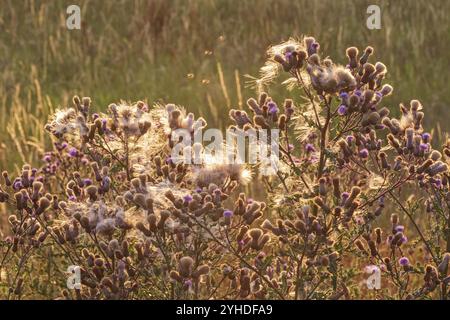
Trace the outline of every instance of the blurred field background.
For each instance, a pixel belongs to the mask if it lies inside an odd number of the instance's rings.
[[[210,126],[223,127],[227,124],[227,110],[240,104],[254,94],[254,90],[246,86],[245,74],[256,75],[264,61],[266,48],[287,39],[291,36],[312,35],[322,44],[322,50],[339,62],[345,63],[345,48],[353,44],[362,49],[368,44],[374,46],[376,59],[385,62],[389,71],[388,82],[394,86],[395,94],[388,101],[395,110],[399,102],[419,98],[427,109],[427,127],[444,132],[450,130],[450,92],[449,88],[450,44],[450,0],[398,0],[394,1],[336,0],[164,0],[66,1],[0,0],[0,169],[16,169],[24,162],[37,164],[46,143],[43,126],[49,112],[58,107],[67,105],[74,94],[92,97],[96,109],[103,109],[110,103],[121,99],[133,101],[144,99],[151,103],[156,101],[177,103],[206,118]],[[82,9],[82,30],[67,30],[66,25],[66,7],[77,3]],[[382,12],[382,30],[366,29],[367,8],[371,3],[380,5]],[[274,97],[295,96],[295,92],[288,93],[279,86],[269,92]]]

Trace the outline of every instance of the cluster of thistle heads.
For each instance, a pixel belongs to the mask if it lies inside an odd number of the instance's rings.
[[[265,165],[262,161],[253,166],[242,164],[188,164],[171,158],[178,141],[174,135],[181,130],[192,137],[207,126],[206,121],[173,104],[149,106],[144,102],[111,104],[104,113],[95,112],[90,98],[74,98],[72,107],[56,111],[45,126],[54,147],[44,154],[40,166],[25,165],[16,173],[3,172],[0,201],[5,204],[9,227],[3,231],[0,255],[0,282],[6,290],[0,294],[10,298],[35,297],[42,292],[50,292],[52,298],[87,299],[330,299],[372,297],[406,298],[447,297],[450,237],[447,233],[450,200],[447,162],[450,155],[450,141],[443,145],[442,153],[432,147],[432,135],[423,129],[423,106],[413,99],[408,106],[401,105],[398,119],[385,104],[393,88],[383,83],[388,70],[382,62],[370,63],[374,49],[368,46],[361,54],[356,46],[346,49],[346,66],[320,56],[320,46],[314,38],[306,37],[301,41],[291,40],[268,49],[269,58],[257,83],[264,86],[282,74],[288,75],[287,84],[298,89],[279,106],[265,91],[248,100],[246,110],[232,109],[229,113],[232,128],[245,133],[276,130],[281,131],[279,164],[271,177],[252,174],[256,167]],[[55,270],[50,285],[46,279],[50,262],[62,269],[74,264],[81,271],[80,286],[73,289],[65,288],[66,278]],[[368,265],[380,268],[384,287],[373,294],[360,285]],[[266,201],[257,201],[242,192],[245,184],[257,191],[265,189]],[[181,150],[201,156],[204,146],[197,143]],[[32,272],[25,272],[27,264],[35,266]]]

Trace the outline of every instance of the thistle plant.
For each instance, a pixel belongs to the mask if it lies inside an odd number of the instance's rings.
[[[344,66],[321,56],[319,43],[311,36],[300,40],[293,39],[269,48],[267,60],[256,83],[260,91],[258,97],[248,99],[245,110],[230,110],[230,130],[248,135],[263,130],[280,132],[276,164],[261,158],[254,164],[187,161],[205,157],[206,146],[198,142],[180,147],[180,129],[186,136],[195,137],[207,127],[206,121],[174,104],[148,106],[145,102],[112,104],[102,113],[94,113],[91,99],[74,97],[73,106],[56,111],[45,127],[52,141],[52,149],[44,154],[40,166],[25,164],[19,173],[3,172],[0,199],[6,205],[9,227],[0,244],[0,296],[9,299],[50,298],[75,299],[288,299],[447,299],[449,292],[450,227],[448,165],[450,142],[444,144],[441,151],[433,149],[432,134],[423,129],[424,108],[417,99],[399,107],[400,118],[393,117],[386,104],[394,88],[385,82],[387,68],[382,62],[370,63],[375,50],[368,46],[361,54],[356,47],[347,48]],[[291,96],[283,101],[274,101],[267,93],[271,83],[282,76]],[[372,291],[366,286],[367,268],[381,271],[381,288]],[[254,188],[264,186],[267,196],[264,202],[253,199],[241,191],[244,184]],[[80,269],[79,287],[66,288],[68,266],[76,266]],[[271,170],[259,170],[269,164]]]

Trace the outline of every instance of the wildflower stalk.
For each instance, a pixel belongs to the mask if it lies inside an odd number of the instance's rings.
[[[435,264],[438,264],[438,262],[431,247],[423,234],[420,228],[415,221],[415,220],[411,215],[410,213],[399,200],[393,193],[392,191],[389,191],[389,193],[392,198],[402,210],[408,217],[415,228],[425,246],[426,246],[428,251],[432,257],[433,260]]]
[[[320,128],[320,149],[319,164],[318,168],[317,177],[318,179],[322,177],[326,161],[326,148],[328,140],[328,136],[329,126],[331,119],[331,96],[328,101],[326,97],[322,95],[323,96],[321,96],[325,104],[326,112],[326,116],[324,125]]]

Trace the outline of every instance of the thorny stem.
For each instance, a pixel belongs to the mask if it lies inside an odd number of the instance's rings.
[[[194,217],[190,216],[191,220],[192,220],[209,234],[216,243],[220,246],[226,250],[230,250],[230,248],[234,256],[235,256],[244,264],[250,269],[254,272],[259,275],[261,279],[269,285],[279,297],[280,299],[284,300],[284,297],[282,293],[276,288],[273,285],[268,279],[261,274],[259,270],[258,270],[250,264],[242,257],[238,254],[232,245],[228,237],[228,232],[225,233],[227,238],[228,246],[227,246],[221,241],[210,231],[210,229],[205,226]]]
[[[425,238],[422,232],[419,227],[410,213],[398,199],[393,193],[392,191],[389,191],[389,193],[393,199],[399,206],[402,210],[408,217],[414,226],[418,233],[423,243],[424,243],[433,259],[433,260],[437,266],[438,262],[428,242]]]
[[[291,163],[291,165],[295,172],[298,168],[293,160],[290,152],[285,150],[280,144],[279,148],[283,153],[287,155],[289,160]],[[312,191],[309,185],[306,181],[304,177],[303,173],[299,173],[299,176],[302,181],[307,188],[310,192]]]
[[[328,129],[331,119],[331,105],[330,107],[331,96],[329,100],[327,100],[325,96],[321,95],[325,103],[327,113],[325,122],[323,126],[320,130],[321,131],[320,140],[320,156],[319,161],[318,172],[317,177],[319,178],[322,176],[326,161],[326,156],[325,152],[327,143],[328,133]]]
[[[302,269],[303,259],[305,255],[307,247],[307,239],[305,236],[304,242],[304,246],[301,257],[297,263],[297,267],[296,274],[297,274],[296,278],[295,291],[295,295],[294,299],[297,300],[298,300],[298,295],[300,287],[300,282],[302,275]]]
[[[313,109],[315,116],[318,128],[321,129],[321,125],[317,110],[314,98],[304,82],[302,77],[300,73],[296,70],[293,74],[294,76],[297,80],[301,88],[302,88],[309,99],[313,107]]]

